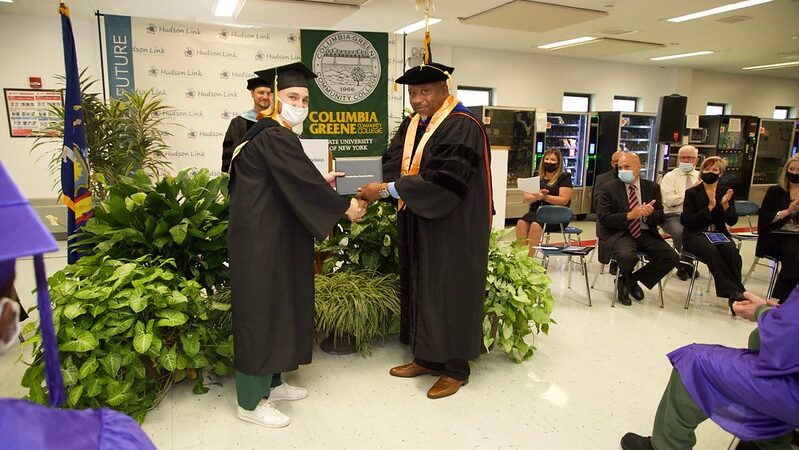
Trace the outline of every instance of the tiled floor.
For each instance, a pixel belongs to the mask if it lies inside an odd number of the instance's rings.
[[[473,364],[471,382],[453,397],[433,401],[424,397],[435,378],[398,379],[388,376],[389,367],[411,360],[408,350],[394,341],[376,345],[373,356],[333,356],[317,351],[313,363],[285,376],[290,383],[307,387],[311,394],[304,401],[279,403],[279,408],[292,418],[292,425],[280,430],[265,429],[238,420],[235,415],[235,393],[231,377],[205,395],[194,395],[189,384],[179,384],[147,418],[143,426],[159,449],[246,449],[279,448],[325,449],[348,448],[520,448],[557,449],[618,449],[619,438],[627,431],[649,434],[655,410],[671,369],[665,353],[694,341],[742,347],[755,324],[730,318],[725,301],[707,293],[688,310],[683,309],[688,284],[673,278],[665,290],[665,309],[657,307],[657,291],[647,291],[644,302],[610,308],[611,276],[601,276],[593,293],[594,306],[589,309],[580,273],[573,274],[573,289],[567,289],[564,263],[555,259],[550,266],[556,305],[553,315],[557,322],[548,336],[536,336],[537,351],[532,360],[518,365],[496,352],[481,357]],[[25,390],[18,385],[25,367],[12,356],[0,358],[0,397],[22,396]],[[732,437],[709,421],[698,428],[698,449],[726,449]],[[29,260],[18,263],[20,292],[28,292],[33,283]],[[762,267],[755,274],[746,288],[763,295],[768,281],[768,270]],[[743,252],[745,270],[751,264],[754,244],[746,243]],[[64,266],[64,257],[48,258],[49,272]],[[585,228],[584,239],[593,239],[593,223],[576,223]],[[594,261],[589,267],[592,277],[599,267]]]

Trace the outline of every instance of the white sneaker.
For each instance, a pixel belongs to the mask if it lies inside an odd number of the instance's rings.
[[[238,417],[243,420],[249,422],[266,427],[273,428],[280,428],[289,425],[291,421],[290,418],[278,410],[271,401],[262,401],[252,412],[244,409],[239,406],[238,409]]]
[[[300,387],[292,386],[285,382],[283,382],[278,386],[271,389],[268,399],[269,401],[294,400],[298,400],[306,398],[308,395],[307,389]]]

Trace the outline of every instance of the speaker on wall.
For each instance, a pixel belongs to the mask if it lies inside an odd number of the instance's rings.
[[[685,124],[685,116],[687,104],[687,97],[675,94],[660,98],[656,123],[658,142],[665,143],[677,143],[681,142]]]

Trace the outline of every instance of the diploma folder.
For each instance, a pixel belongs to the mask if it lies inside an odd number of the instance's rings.
[[[371,157],[342,157],[334,160],[335,166],[335,171],[344,172],[346,176],[338,177],[336,183],[336,190],[341,195],[352,195],[356,193],[359,186],[373,182],[383,182],[382,165],[382,156],[373,156]]]

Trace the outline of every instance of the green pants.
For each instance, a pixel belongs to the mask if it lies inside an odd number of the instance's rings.
[[[653,428],[652,443],[655,450],[673,450],[692,449],[696,442],[694,430],[702,422],[708,418],[697,406],[685,388],[677,371],[673,370],[657,411]],[[791,450],[791,433],[784,436],[754,443],[760,450]]]
[[[279,386],[282,382],[280,373],[265,375],[252,375],[246,374],[236,371],[235,375],[236,389],[238,405],[245,410],[251,411],[255,409],[263,398],[268,398],[270,392],[272,388]]]

